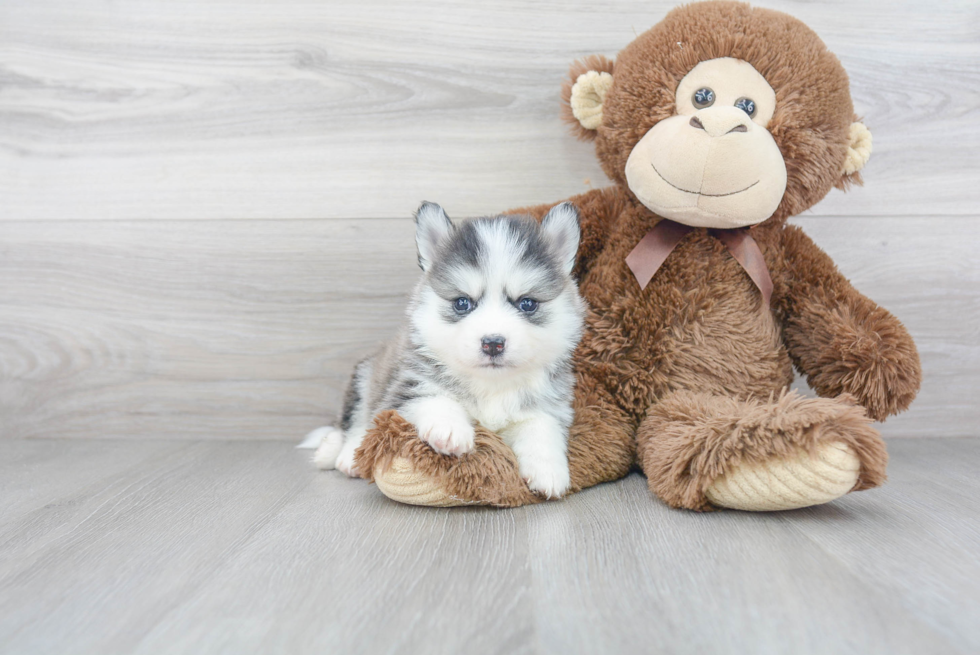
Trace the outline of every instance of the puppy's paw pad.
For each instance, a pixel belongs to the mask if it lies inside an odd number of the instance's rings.
[[[470,452],[474,449],[475,435],[474,427],[467,420],[445,417],[437,417],[416,426],[419,436],[435,450],[441,454],[458,456]]]
[[[558,498],[566,494],[570,486],[570,476],[567,462],[554,462],[535,461],[521,463],[521,473],[531,490],[548,498]]]

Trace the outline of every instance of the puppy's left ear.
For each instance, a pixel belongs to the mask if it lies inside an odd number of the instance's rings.
[[[564,202],[552,208],[542,220],[542,229],[550,243],[552,251],[560,264],[565,274],[570,274],[576,262],[581,232],[579,210],[570,202]]]
[[[416,237],[419,264],[423,271],[427,271],[434,259],[440,245],[454,228],[449,218],[439,204],[428,202],[423,202],[415,214],[416,230]]]
[[[862,185],[860,172],[870,158],[872,151],[872,136],[870,131],[862,122],[855,120],[849,128],[849,144],[841,178],[835,186],[845,191],[850,184]]]

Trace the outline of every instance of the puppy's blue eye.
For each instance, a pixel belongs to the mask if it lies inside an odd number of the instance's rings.
[[[525,297],[521,299],[518,303],[518,307],[520,311],[527,313],[533,312],[537,309],[538,305],[537,301],[533,299]]]
[[[467,313],[473,309],[473,304],[471,300],[465,297],[461,297],[456,299],[453,303],[453,307],[456,312],[460,314]]]

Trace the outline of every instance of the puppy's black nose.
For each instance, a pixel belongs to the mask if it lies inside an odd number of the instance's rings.
[[[491,335],[482,338],[482,351],[492,357],[503,354],[505,347],[505,339],[503,336],[495,335]]]

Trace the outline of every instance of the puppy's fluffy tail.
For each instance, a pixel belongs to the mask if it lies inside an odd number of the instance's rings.
[[[315,448],[316,450],[313,456],[313,462],[319,469],[326,470],[335,468],[336,461],[344,442],[344,432],[332,426],[324,426],[309,432],[297,448]]]

